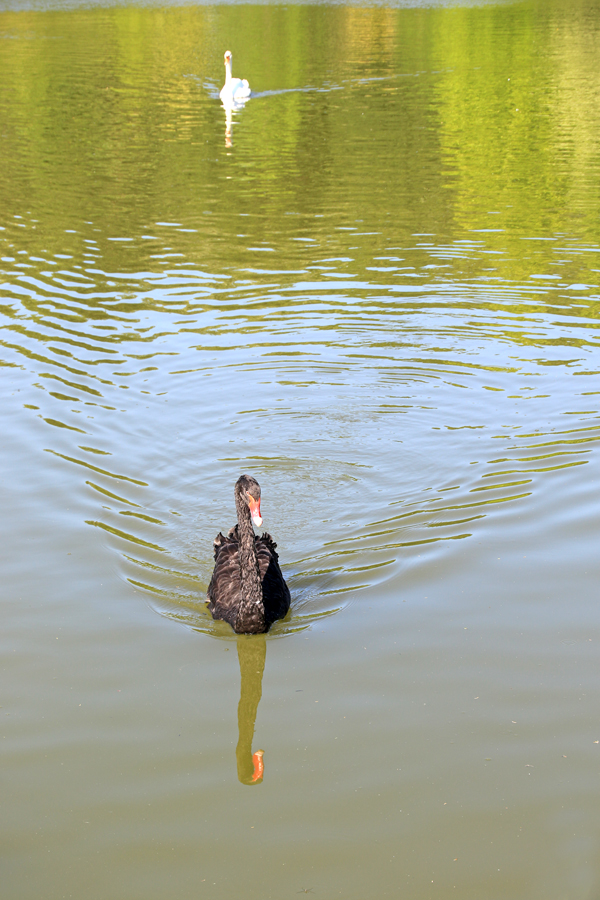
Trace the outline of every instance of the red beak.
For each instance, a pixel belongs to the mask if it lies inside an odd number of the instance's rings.
[[[253,523],[256,527],[260,527],[262,524],[262,519],[260,509],[260,500],[261,499],[257,500],[248,493],[248,501],[251,515]]]

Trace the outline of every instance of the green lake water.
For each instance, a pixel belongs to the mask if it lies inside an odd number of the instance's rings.
[[[3,900],[271,900],[313,895],[318,900],[597,900],[600,895],[600,476],[600,3],[596,0],[543,0],[495,5],[97,5],[0,2],[0,363],[2,368],[0,661],[1,879]],[[234,524],[233,484],[242,471],[261,481],[263,522],[276,541],[293,599],[290,614],[265,637],[239,637],[205,610],[213,538]],[[219,101],[226,49],[254,92],[244,107],[228,115]],[[253,783],[252,753],[264,749],[263,778]]]

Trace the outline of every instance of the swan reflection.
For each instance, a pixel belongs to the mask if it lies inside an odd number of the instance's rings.
[[[233,146],[232,133],[232,126],[233,122],[232,117],[232,107],[225,107],[226,115],[225,145],[229,148]]]
[[[262,695],[262,681],[266,656],[266,638],[264,634],[256,635],[238,635],[237,640],[238,657],[240,668],[241,681],[240,698],[238,706],[238,728],[239,736],[236,752],[238,778],[241,783],[251,785],[260,783],[263,779],[264,765],[263,750],[258,750],[252,755],[252,743],[258,706]]]
[[[233,146],[233,136],[232,132],[233,128],[233,114],[244,108],[245,102],[227,102],[223,101],[223,106],[226,116],[225,141],[226,148],[229,148]]]

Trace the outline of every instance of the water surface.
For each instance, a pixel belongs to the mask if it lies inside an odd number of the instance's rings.
[[[2,644],[3,885],[6,898],[291,898],[306,890],[321,898],[596,898],[600,887],[598,520],[600,135],[598,4],[555,2],[473,7],[218,6],[7,9],[0,14],[0,135],[1,362],[3,367]],[[225,623],[213,623],[204,606],[215,533],[234,524],[233,483],[244,470],[262,483],[264,524],[276,539],[293,600],[291,614],[265,639],[237,639]],[[229,123],[218,99],[225,48],[255,93]],[[251,753],[264,748],[264,774],[255,779]]]

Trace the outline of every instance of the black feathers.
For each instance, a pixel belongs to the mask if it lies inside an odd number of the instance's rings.
[[[281,571],[275,543],[267,532],[258,537],[254,534],[245,493],[249,492],[260,501],[260,488],[255,480],[247,476],[241,476],[236,485],[235,497],[239,523],[231,529],[226,537],[219,533],[214,542],[215,567],[208,589],[209,610],[214,618],[226,620],[237,633],[262,633],[268,631],[273,622],[285,616],[290,606],[290,593]]]

